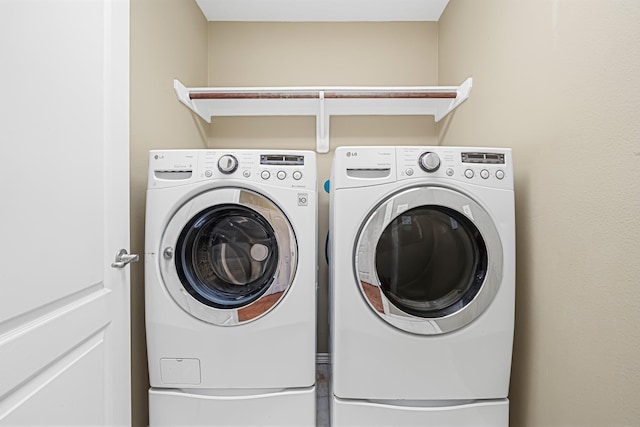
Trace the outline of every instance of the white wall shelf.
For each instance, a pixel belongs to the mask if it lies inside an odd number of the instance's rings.
[[[298,22],[345,22],[366,21],[370,22],[391,21],[438,21],[442,13],[448,4],[448,0],[195,0],[208,21]]]
[[[195,113],[210,123],[213,116],[316,116],[317,152],[322,153],[329,152],[329,126],[330,116],[339,115],[433,115],[436,123],[456,108],[469,97],[473,80],[469,78],[459,86],[364,87],[287,87],[187,88],[179,80],[174,80],[174,86],[178,99]]]

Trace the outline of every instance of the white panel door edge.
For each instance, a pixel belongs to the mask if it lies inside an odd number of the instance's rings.
[[[129,248],[129,0],[0,0],[0,78],[4,84],[0,103],[0,273],[0,426],[75,425],[125,426],[131,424],[129,268],[111,268],[117,250]]]

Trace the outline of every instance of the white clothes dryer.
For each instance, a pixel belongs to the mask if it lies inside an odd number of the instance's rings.
[[[315,425],[315,403],[317,202],[315,153],[304,151],[259,150],[169,150],[150,152],[146,213],[145,268],[146,325],[150,386],[150,426],[240,425]]]
[[[333,426],[386,426],[495,427],[508,425],[508,397],[514,327],[515,265],[515,223],[512,158],[510,149],[446,147],[341,147],[336,149],[331,174],[330,213],[330,315],[332,366],[332,395],[331,414]]]

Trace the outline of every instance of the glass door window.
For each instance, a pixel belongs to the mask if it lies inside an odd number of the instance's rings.
[[[212,189],[196,195],[178,208],[167,224],[158,250],[161,255],[158,260],[163,283],[175,302],[185,311],[198,319],[221,326],[233,326],[254,320],[266,314],[278,305],[292,285],[297,267],[297,241],[291,224],[283,210],[265,195],[244,188],[222,187]]]
[[[498,231],[486,210],[473,199],[458,191],[439,186],[426,186],[405,189],[386,198],[369,213],[358,235],[354,251],[354,267],[363,296],[375,313],[390,324],[408,332],[429,335],[451,332],[465,326],[481,315],[496,295],[502,279],[502,247]]]
[[[218,308],[235,308],[244,306],[256,300],[268,289],[274,278],[278,265],[278,247],[275,232],[267,220],[254,210],[237,205],[220,205],[206,209],[194,216],[183,229],[176,246],[176,270],[185,288],[194,298],[207,305]]]
[[[381,290],[394,305],[406,312],[416,316],[429,318],[440,317],[459,310],[476,295],[486,274],[487,266],[487,257],[486,248],[479,231],[471,222],[455,211],[447,208],[435,206],[424,206],[412,209],[403,213],[390,222],[382,233],[377,243],[375,264]]]

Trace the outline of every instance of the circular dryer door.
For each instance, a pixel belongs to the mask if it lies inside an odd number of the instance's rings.
[[[463,194],[446,188],[426,186],[408,189],[388,197],[369,214],[359,234],[355,248],[355,269],[362,294],[375,313],[394,326],[408,332],[427,335],[447,333],[463,327],[479,316],[489,305],[498,291],[502,276],[502,248],[497,230],[489,214],[476,202]]]
[[[243,323],[260,317],[276,306],[291,285],[295,273],[297,258],[297,247],[293,230],[284,213],[272,201],[260,194],[246,189],[220,188],[202,193],[181,206],[169,222],[162,240],[160,263],[163,280],[170,294],[183,309],[195,317],[213,324],[228,326]]]

